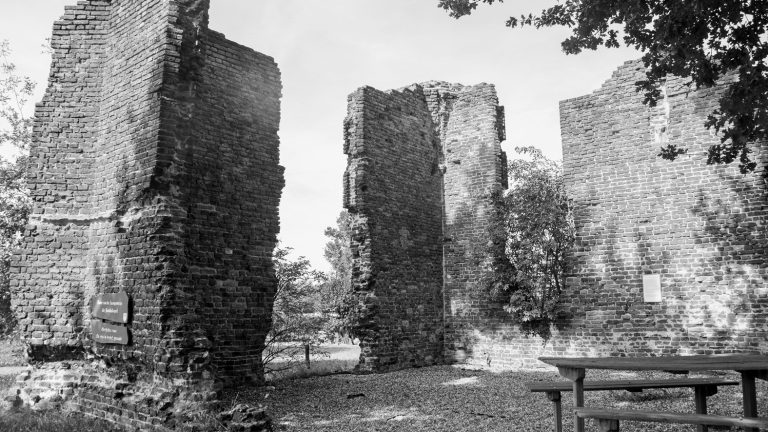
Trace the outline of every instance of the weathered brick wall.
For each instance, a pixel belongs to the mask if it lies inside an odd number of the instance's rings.
[[[601,88],[591,94],[561,102],[561,125],[566,183],[574,203],[577,238],[572,258],[575,273],[569,276],[563,302],[573,317],[562,330],[554,330],[551,340],[523,336],[500,316],[495,324],[479,330],[476,348],[486,350],[491,367],[542,367],[536,358],[543,355],[602,356],[712,353],[735,351],[768,352],[768,231],[768,193],[762,173],[766,163],[766,144],[757,144],[758,171],[742,176],[736,166],[706,166],[706,148],[720,140],[703,126],[707,116],[717,104],[722,87],[690,91],[679,78],[671,78],[664,89],[665,97],[654,109],[642,104],[643,95],[636,92],[634,83],[645,76],[640,62],[629,62],[619,68]],[[642,278],[643,274],[661,274],[662,302],[644,303]],[[689,153],[673,163],[657,158],[660,147],[668,142],[689,148]]]
[[[207,29],[208,0],[90,0],[66,8],[66,14],[55,24],[52,45],[54,52],[49,85],[43,100],[37,107],[31,158],[32,215],[23,247],[13,258],[12,299],[32,360],[78,360],[91,352],[123,371],[142,395],[146,382],[177,395],[189,392],[190,398],[209,399],[219,384],[263,380],[260,352],[269,324],[276,281],[271,256],[279,226],[277,210],[283,184],[283,168],[279,166],[278,145],[280,74],[274,61]],[[131,343],[127,346],[91,342],[89,302],[97,293],[126,292],[132,300]],[[85,386],[79,394],[83,409],[106,417],[110,407],[98,395],[113,390]]]
[[[521,334],[498,303],[491,302],[480,282],[486,261],[488,219],[492,214],[491,192],[505,186],[505,161],[498,144],[503,138],[503,118],[492,86],[466,87],[441,83],[425,83],[414,96],[427,103],[440,147],[444,209],[443,239],[444,359],[492,368],[543,367],[537,358],[544,355],[644,355],[768,351],[768,231],[768,193],[763,172],[768,158],[765,143],[754,145],[759,166],[754,174],[740,175],[736,166],[706,166],[706,148],[720,140],[703,126],[707,116],[715,107],[724,86],[692,91],[678,78],[671,78],[663,89],[665,97],[654,109],[644,105],[633,84],[645,76],[640,62],[627,62],[595,93],[561,102],[561,128],[563,137],[565,178],[574,203],[577,240],[571,257],[575,272],[568,277],[563,302],[572,317],[547,340]],[[367,221],[378,216],[382,222],[401,206],[399,193],[385,193],[364,213],[355,209],[354,201],[368,198],[356,188],[375,172],[379,155],[351,156],[346,178],[348,207],[359,219],[353,242],[358,282],[363,275],[362,293],[377,294],[369,309],[379,323],[402,319],[378,306],[394,297],[410,305],[413,298],[381,286],[374,270],[380,262],[372,247],[381,234],[367,228]],[[379,137],[393,137],[399,125],[388,118],[393,99],[368,99],[352,96],[349,117],[356,119],[346,133],[363,147]],[[662,302],[644,302],[642,278],[649,273],[661,275]],[[391,190],[401,185],[424,186],[409,169],[385,176]],[[660,147],[669,143],[689,148],[689,153],[673,163],[657,158]],[[378,341],[394,336],[381,324],[367,333],[368,357],[378,352]],[[398,159],[414,157],[393,140]],[[398,282],[407,284],[413,273],[423,274],[413,265]],[[421,132],[411,124],[403,130],[413,137]],[[396,232],[398,224],[387,224],[379,230]]]
[[[184,147],[186,154],[184,174],[177,181],[185,186],[184,206],[186,210],[184,257],[188,266],[185,294],[199,301],[200,311],[194,319],[201,322],[213,341],[213,364],[219,377],[232,381],[259,381],[263,375],[261,357],[265,336],[271,325],[272,302],[277,284],[272,264],[272,252],[276,245],[279,228],[278,208],[283,186],[283,167],[279,165],[279,130],[281,86],[279,69],[272,58],[227,40],[220,33],[208,32],[206,40],[206,63],[199,92],[201,103],[196,104],[190,136]],[[188,306],[186,298],[179,303],[174,315],[185,313]]]
[[[503,108],[499,106],[495,89],[491,84],[464,88],[451,103],[451,110],[444,125],[443,152],[445,158],[444,191],[445,222],[444,231],[444,288],[446,339],[445,354],[448,361],[461,361],[469,363],[487,362],[487,349],[478,338],[478,332],[485,332],[497,324],[495,317],[502,311],[499,305],[488,302],[485,288],[481,284],[482,274],[488,263],[489,258],[488,249],[490,220],[495,214],[492,194],[506,188],[506,157],[499,144],[505,139],[505,132]]]
[[[479,263],[485,261],[484,248],[488,240],[486,224],[490,214],[491,192],[502,187],[505,178],[504,157],[499,145],[503,138],[503,118],[493,86],[483,84],[471,87],[439,82],[430,82],[397,91],[383,92],[367,87],[352,94],[349,100],[349,113],[345,125],[345,152],[350,157],[345,179],[345,206],[353,216],[352,254],[353,258],[353,286],[360,312],[355,332],[361,341],[361,370],[380,370],[439,362],[444,360],[445,330],[454,338],[463,324],[477,321],[471,292]],[[443,314],[462,314],[460,319]]]
[[[759,167],[754,174],[741,175],[736,166],[706,166],[706,149],[720,140],[703,126],[708,114],[717,106],[722,87],[690,91],[680,79],[670,79],[664,89],[665,98],[652,110],[642,104],[642,95],[635,92],[633,84],[645,75],[640,62],[627,62],[595,93],[561,103],[561,123],[566,181],[576,206],[577,241],[574,253],[576,274],[568,280],[569,302],[575,315],[572,332],[582,340],[580,351],[594,350],[605,353],[705,353],[740,350],[765,352],[768,348],[768,230],[768,192],[762,172],[766,164],[766,144],[757,144]],[[662,300],[659,304],[643,302],[642,274],[661,274]],[[660,147],[668,142],[689,148],[689,154],[673,164],[656,157]]]
[[[345,122],[345,153],[350,157],[345,179],[345,206],[353,217],[352,251],[353,261],[353,289],[358,302],[360,315],[354,333],[360,338],[361,354],[360,368],[364,370],[379,370],[436,363],[442,361],[442,326],[441,179],[439,163],[439,144],[433,128],[431,115],[421,86],[398,91],[382,92],[369,87],[362,88],[350,95],[348,116]]]

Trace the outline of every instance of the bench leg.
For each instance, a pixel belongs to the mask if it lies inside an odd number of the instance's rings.
[[[697,414],[707,414],[707,401],[706,403],[707,393],[708,393],[706,388],[701,386],[694,387],[695,393],[695,405]],[[705,425],[697,425],[697,432],[707,432],[709,428]]]
[[[743,397],[744,417],[757,417],[756,387],[755,384],[756,373],[753,371],[740,371],[742,376],[742,387]],[[758,430],[753,428],[744,428],[745,432],[758,432]]]
[[[598,427],[600,432],[619,432],[619,421],[611,419],[598,419]]]
[[[554,403],[554,411],[555,432],[562,432],[562,419],[561,396],[561,391],[548,391],[547,395],[550,401]]]

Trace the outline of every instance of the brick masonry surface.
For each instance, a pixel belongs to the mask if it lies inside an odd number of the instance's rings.
[[[742,176],[736,166],[706,166],[706,148],[720,140],[703,126],[708,114],[714,109],[724,86],[692,91],[679,78],[670,78],[663,89],[664,97],[653,109],[643,104],[634,84],[645,76],[641,62],[635,61],[622,65],[602,87],[591,94],[560,102],[565,180],[575,211],[576,241],[571,257],[574,271],[568,278],[562,302],[571,315],[548,341],[522,335],[491,302],[481,309],[488,318],[472,329],[473,338],[462,342],[471,355],[465,361],[480,366],[495,368],[542,367],[538,356],[597,356],[699,354],[734,352],[768,352],[768,231],[768,195],[765,178],[761,177],[766,163],[766,144],[755,144],[758,171]],[[643,275],[660,274],[662,302],[644,302]],[[688,148],[688,154],[673,163],[657,158],[661,145],[672,143]]]
[[[89,0],[66,7],[64,16],[54,24],[52,40],[53,58],[47,91],[36,109],[29,181],[34,206],[22,249],[12,257],[12,300],[32,361],[89,361],[105,361],[111,371],[124,371],[128,385],[154,401],[160,400],[147,389],[156,386],[187,400],[210,400],[221,386],[263,380],[261,349],[271,321],[272,298],[277,284],[271,259],[279,228],[278,207],[283,185],[283,168],[279,165],[280,73],[273,59],[225,39],[223,35],[207,29],[209,0]],[[106,345],[91,341],[89,304],[98,293],[126,292],[133,302],[129,345]],[[80,386],[77,401],[83,411],[102,417],[113,417],[119,399],[99,396],[114,390],[97,384]],[[143,414],[142,421],[156,424],[168,419],[157,413]],[[166,411],[180,410],[182,404],[163,406]],[[137,411],[125,407],[126,417]]]
[[[465,333],[468,323],[475,323],[477,305],[470,291],[479,263],[486,259],[484,248],[480,249],[488,240],[486,225],[491,212],[491,192],[500,189],[505,182],[505,157],[499,145],[504,138],[503,112],[492,85],[465,86],[440,82],[429,82],[387,92],[365,87],[350,95],[348,113],[345,123],[345,153],[350,157],[344,179],[344,204],[353,217],[352,251],[353,261],[353,289],[357,305],[358,318],[354,332],[361,340],[361,369],[377,371],[445,362],[445,355],[454,356],[453,346],[446,352],[446,339]]]
[[[384,93],[366,87],[351,95],[345,130],[349,164],[345,177],[345,205],[357,220],[352,243],[354,262],[353,282],[361,316],[362,369],[379,370],[437,361],[460,362],[492,369],[544,367],[536,358],[543,355],[602,356],[754,352],[768,353],[768,195],[764,173],[767,157],[765,142],[753,145],[759,168],[753,174],[741,175],[736,166],[706,166],[706,149],[720,140],[703,125],[725,86],[693,90],[678,78],[670,78],[662,90],[664,97],[655,108],[644,105],[633,84],[645,76],[640,61],[623,64],[601,88],[589,95],[560,102],[565,181],[574,204],[577,239],[570,258],[574,269],[568,278],[562,302],[572,318],[560,323],[548,341],[523,335],[509,321],[500,304],[489,301],[478,283],[487,257],[487,220],[492,209],[488,193],[505,185],[505,160],[498,143],[504,139],[501,111],[491,86],[464,87],[435,82]],[[660,275],[661,302],[644,301],[643,275]],[[688,153],[673,163],[658,158],[659,149],[670,142],[688,148]],[[430,218],[442,204],[442,229]],[[432,115],[432,125],[425,121],[420,105],[425,102]],[[434,175],[428,163],[438,157],[440,172]],[[416,221],[426,222],[419,238]],[[442,342],[443,356],[432,354]]]

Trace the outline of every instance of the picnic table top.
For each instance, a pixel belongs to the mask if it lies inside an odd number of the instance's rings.
[[[646,370],[681,371],[725,370],[746,371],[768,371],[768,355],[748,354],[718,354],[716,355],[670,356],[646,357],[540,357],[539,360],[552,366],[579,369]]]

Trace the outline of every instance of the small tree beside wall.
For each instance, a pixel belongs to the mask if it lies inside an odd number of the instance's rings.
[[[489,246],[492,258],[491,271],[487,273],[484,283],[493,298],[504,302],[504,308],[524,333],[536,335],[549,339],[551,326],[566,316],[561,303],[565,277],[568,271],[567,253],[574,241],[574,227],[570,203],[566,194],[561,166],[558,162],[547,159],[537,148],[529,146],[514,149],[520,156],[509,163],[510,188],[506,193],[499,191],[496,195],[498,213],[490,227],[491,241]]]

